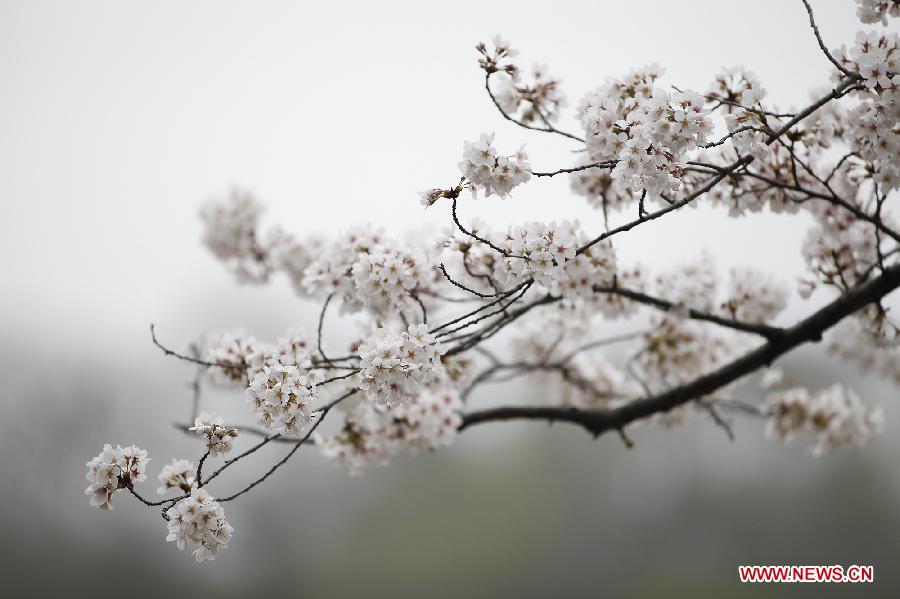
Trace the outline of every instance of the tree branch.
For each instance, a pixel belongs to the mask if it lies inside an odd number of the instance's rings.
[[[771,340],[731,362],[689,383],[652,396],[634,401],[615,409],[605,410],[579,410],[570,408],[523,406],[501,407],[464,414],[460,431],[481,423],[519,419],[566,422],[580,426],[596,437],[605,432],[617,429],[637,420],[666,411],[709,394],[765,366],[771,365],[778,358],[801,344],[820,340],[824,332],[844,318],[871,303],[876,302],[900,286],[900,263],[886,269],[877,277],[847,292],[797,324],[785,330],[779,338]]]

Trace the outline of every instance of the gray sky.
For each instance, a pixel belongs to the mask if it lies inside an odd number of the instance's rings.
[[[584,92],[632,67],[656,60],[668,69],[663,82],[703,90],[720,67],[742,64],[755,71],[776,101],[784,108],[806,102],[813,87],[825,84],[828,66],[816,47],[800,2],[590,2],[518,3],[453,2],[447,3],[152,2],[0,2],[0,162],[0,250],[0,267],[10,285],[0,299],[0,326],[10,334],[53,335],[55,347],[75,348],[90,338],[117,352],[145,348],[145,327],[154,320],[186,337],[207,328],[254,324],[252,312],[297,308],[285,290],[236,289],[199,243],[197,208],[202,199],[236,184],[255,190],[269,206],[266,218],[293,231],[335,233],[339,225],[371,222],[395,231],[444,226],[449,216],[438,207],[423,213],[415,192],[455,181],[463,141],[494,130],[501,150],[526,144],[536,169],[548,170],[572,163],[568,142],[524,131],[501,120],[483,92],[473,45],[498,31],[520,48],[522,63],[543,62],[562,80],[570,105],[562,123],[575,130],[574,107]],[[704,246],[720,256],[720,266],[738,263],[776,268],[787,282],[802,268],[798,248],[806,227],[797,218],[760,216],[735,221],[703,209],[621,239],[620,255],[655,268],[696,255]],[[466,202],[461,209],[464,219],[477,215],[496,222],[579,217],[589,231],[600,229],[599,215],[569,193],[566,180],[530,183],[509,201]],[[832,46],[851,41],[857,25],[849,2],[816,2],[822,33]],[[202,309],[203,298],[215,298],[215,310]]]

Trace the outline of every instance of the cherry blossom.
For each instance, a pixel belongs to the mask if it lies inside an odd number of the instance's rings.
[[[226,548],[233,535],[233,528],[225,518],[224,510],[205,489],[199,488],[191,491],[189,496],[182,499],[166,511],[168,534],[165,541],[174,541],[181,551],[189,544],[198,546],[192,553],[197,562],[215,559],[221,549]]]
[[[111,502],[113,494],[118,491],[131,488],[137,483],[146,480],[146,469],[149,459],[145,450],[140,449],[134,445],[124,447],[118,445],[114,448],[109,444],[105,444],[100,454],[86,463],[88,470],[86,477],[90,484],[85,490],[85,494],[90,495],[90,504],[105,511],[114,509]]]

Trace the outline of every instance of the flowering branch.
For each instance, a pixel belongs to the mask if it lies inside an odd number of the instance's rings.
[[[619,429],[637,420],[670,410],[678,406],[711,393],[765,366],[769,366],[779,357],[803,343],[819,341],[825,331],[849,315],[880,299],[900,286],[900,263],[888,269],[880,276],[848,292],[787,330],[779,339],[772,340],[714,371],[691,382],[651,397],[642,398],[615,409],[590,411],[566,408],[519,406],[503,407],[472,412],[464,415],[460,430],[482,423],[517,419],[569,422],[581,426],[595,437],[610,430]]]
[[[658,84],[663,71],[657,64],[638,68],[585,94],[576,111],[583,138],[555,126],[566,101],[559,82],[538,64],[528,76],[515,62],[517,52],[500,37],[476,46],[488,96],[504,118],[528,130],[558,134],[582,145],[575,165],[534,172],[524,149],[501,153],[492,133],[464,143],[458,184],[419,193],[424,207],[449,200],[451,228],[438,240],[401,242],[372,227],[351,228],[333,240],[299,239],[276,226],[264,234],[258,227],[263,208],[250,193],[235,189],[226,200],[209,202],[202,210],[205,246],[244,283],[264,284],[276,273],[286,275],[298,296],[321,303],[314,336],[293,328],[273,343],[236,331],[192,342],[189,355],[164,347],[151,324],[151,340],[164,353],[199,367],[192,385],[191,424],[175,426],[203,442],[199,460],[174,459],[160,469],[160,501],[148,500],[134,488],[147,478],[148,453],[140,448],[108,445],[86,465],[90,504],[109,511],[114,494],[124,490],[148,507],[161,507],[170,540],[180,548],[192,544],[197,561],[215,558],[233,536],[222,505],[257,489],[307,444],[355,474],[405,451],[433,450],[453,444],[459,432],[481,423],[517,420],[571,423],[595,436],[615,430],[628,448],[634,447],[624,428],[643,421],[675,427],[695,407],[734,440],[730,416],[743,414],[765,419],[767,434],[781,441],[810,437],[816,456],[837,447],[864,444],[882,430],[881,412],[840,383],[818,390],[785,385],[774,362],[800,345],[826,339],[826,349],[900,384],[900,331],[886,300],[900,285],[900,233],[891,199],[900,187],[900,42],[896,34],[860,33],[853,48],[827,51],[808,1],[802,0],[819,47],[835,68],[832,90],[798,112],[785,112],[765,99],[765,90],[751,72],[739,67],[723,71],[703,93]],[[837,297],[792,326],[775,325],[791,292],[768,272],[736,265],[722,278],[709,255],[657,272],[624,263],[614,244],[623,233],[702,201],[726,208],[729,216],[803,211],[813,222],[801,249],[807,272],[795,293],[801,301],[818,288],[837,290]],[[457,214],[462,193],[506,198],[533,178],[566,176],[574,193],[602,212],[603,231],[588,233],[575,221],[529,222],[499,230],[479,221],[465,227]],[[245,487],[216,501],[208,490],[231,466],[272,443],[291,444],[290,450]],[[212,387],[242,390],[256,425],[232,426],[200,408],[204,380]],[[548,403],[478,408],[477,388],[519,378],[543,390]],[[357,335],[342,350],[326,353],[325,316],[334,303],[345,314],[363,315]],[[897,2],[857,0],[859,18],[866,23],[883,23],[900,14]],[[761,406],[733,396],[736,384],[757,371],[766,394]],[[244,433],[262,437],[203,477],[213,460],[232,451]],[[616,320],[641,320],[635,333],[595,335]],[[617,213],[635,214],[637,218],[614,221]],[[616,344],[616,352],[591,351]],[[455,305],[472,302],[461,315]]]

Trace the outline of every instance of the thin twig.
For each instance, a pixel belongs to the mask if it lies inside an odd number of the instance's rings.
[[[822,38],[814,17],[812,8],[807,0],[801,0],[805,7],[809,17],[810,25],[813,31],[818,44],[821,50],[826,57],[839,71],[852,80],[862,79],[860,75],[851,71],[844,66],[836,59],[832,55],[827,48]]]

